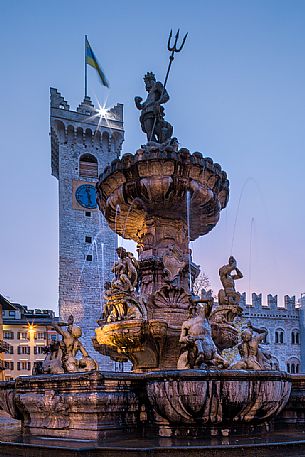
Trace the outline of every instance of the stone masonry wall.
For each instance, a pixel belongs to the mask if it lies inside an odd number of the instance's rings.
[[[244,316],[245,320],[250,320],[254,326],[268,329],[267,343],[263,347],[270,350],[279,360],[281,370],[287,371],[287,363],[291,368],[292,363],[299,366],[298,370],[301,371],[301,349],[300,326],[300,309],[296,303],[295,297],[290,297],[286,295],[282,303],[278,302],[278,296],[267,295],[267,300],[263,302],[262,294],[257,294],[253,293],[251,304],[246,304],[246,295],[243,293],[243,300]],[[300,337],[292,337],[293,332]],[[283,337],[282,342],[280,335],[282,331]]]
[[[102,309],[103,284],[112,277],[111,268],[116,257],[117,237],[108,227],[103,216],[98,209],[87,209],[82,207],[77,203],[74,195],[77,187],[83,183],[91,183],[95,185],[97,178],[81,177],[79,173],[79,159],[84,154],[90,153],[97,159],[99,174],[113,160],[119,156],[124,134],[123,128],[122,105],[117,105],[108,116],[113,120],[107,121],[96,116],[96,110],[87,96],[76,112],[70,111],[69,106],[60,94],[55,89],[51,89],[51,133],[52,155],[52,173],[59,180],[59,311],[61,319],[66,321],[70,313],[74,315],[76,324],[81,326],[83,331],[82,341],[91,356],[98,361],[101,369],[106,370],[111,370],[115,369],[114,363],[107,357],[102,356],[93,350],[92,339],[95,335],[94,331],[97,326],[96,320],[101,317]],[[89,244],[85,240],[86,235],[92,237],[93,243]],[[85,260],[88,254],[92,255],[92,261]]]

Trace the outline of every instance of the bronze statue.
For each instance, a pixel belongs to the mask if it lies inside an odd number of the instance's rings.
[[[164,109],[162,105],[170,99],[167,91],[162,83],[156,81],[154,73],[148,72],[144,77],[145,84],[148,95],[145,101],[142,102],[143,99],[139,96],[135,97],[135,104],[137,109],[141,111],[140,121],[143,132],[146,133],[148,142],[152,141],[161,144],[169,141],[172,136],[173,128],[168,122],[164,120]]]
[[[235,280],[242,279],[243,275],[237,267],[237,263],[234,257],[230,256],[228,264],[223,266],[219,269],[219,273],[220,279],[224,289],[219,290],[218,299],[219,305],[239,305],[240,300],[241,296],[240,293],[236,292],[235,287]],[[235,270],[235,274],[231,274],[234,272]]]
[[[207,318],[211,309],[211,302],[205,298],[201,299],[198,297],[193,299],[189,309],[189,318],[182,325],[182,327],[179,341],[182,346],[182,351],[178,361],[177,368],[180,369],[194,368],[205,369],[210,366],[214,367],[225,368],[228,366],[228,362],[219,354],[212,338],[211,331],[211,327]]]
[[[272,358],[260,348],[260,345],[264,340],[268,333],[266,329],[255,328],[249,321],[247,328],[241,332],[241,342],[238,346],[239,353],[242,359],[231,366],[232,369],[240,369],[263,370],[268,370],[272,369],[271,363],[267,360]],[[253,332],[257,333],[256,337]]]

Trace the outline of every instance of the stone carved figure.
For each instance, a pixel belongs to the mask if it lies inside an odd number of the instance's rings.
[[[189,317],[182,325],[179,342],[182,346],[180,356],[178,360],[177,368],[180,369],[196,368],[203,369],[210,367],[226,368],[228,366],[228,362],[218,353],[216,346],[212,338],[211,329],[208,318],[211,308],[211,300],[194,297],[189,309]]]
[[[100,326],[102,326],[110,322],[116,322],[122,320],[139,319],[143,317],[146,313],[145,307],[140,301],[136,292],[138,284],[138,273],[139,265],[133,254],[127,251],[122,247],[117,248],[117,253],[119,258],[115,263],[112,269],[115,276],[111,282],[106,282],[104,286],[104,300],[105,300],[103,316],[98,322]]]
[[[138,274],[137,272],[139,267],[138,263],[133,254],[127,251],[123,247],[119,247],[116,249],[119,259],[115,263],[111,271],[116,275],[112,281],[111,285],[112,289],[116,289],[120,291],[127,292],[132,292],[134,291],[138,281]]]
[[[173,131],[171,124],[164,120],[164,109],[162,105],[170,99],[167,91],[161,82],[156,81],[154,73],[148,72],[144,77],[145,86],[148,93],[146,100],[142,102],[143,99],[139,96],[135,97],[135,104],[137,109],[141,111],[140,119],[142,130],[147,136],[147,141],[162,144],[170,141]]]
[[[280,370],[279,364],[279,360],[271,353],[270,349],[262,348],[260,350],[259,357],[259,361],[260,365],[264,365],[265,369],[268,369],[278,371]]]
[[[61,343],[58,341],[52,341],[46,349],[47,354],[45,359],[42,363],[41,372],[36,374],[57,374],[64,373],[64,369],[62,360],[63,354],[61,347]]]
[[[172,284],[179,286],[179,276],[182,271],[188,264],[184,257],[178,248],[173,244],[171,244],[166,251],[163,256],[163,272],[165,276],[167,281]]]
[[[73,315],[70,315],[67,322],[53,323],[52,326],[62,337],[61,341],[52,344],[44,362],[43,363],[44,372],[47,373],[54,374],[84,371],[89,371],[97,369],[97,363],[91,358],[79,339],[82,334],[82,329],[74,324],[74,319]],[[79,352],[84,356],[80,359],[76,359]],[[67,326],[66,330],[62,329]]]
[[[235,280],[243,278],[243,274],[241,272],[237,267],[237,263],[234,257],[230,256],[228,264],[223,266],[219,269],[219,273],[220,279],[224,289],[219,290],[218,299],[219,305],[239,305],[240,300],[241,296],[240,293],[236,292],[235,287]],[[235,270],[235,274],[231,274],[234,272]]]
[[[214,340],[219,350],[230,348],[234,346],[238,343],[238,332],[233,323],[236,317],[242,315],[242,309],[239,303],[240,303],[241,295],[235,289],[235,280],[242,278],[243,276],[241,272],[237,267],[237,263],[233,256],[230,256],[228,264],[223,266],[219,270],[219,274],[223,289],[220,290],[218,294],[218,306],[215,307],[209,319],[212,327],[212,332]]]
[[[266,329],[255,328],[249,321],[247,328],[241,332],[241,342],[238,346],[238,350],[241,358],[241,360],[235,363],[230,367],[233,369],[266,370],[271,370],[271,363],[268,361],[271,360],[271,354],[269,358],[267,351],[265,353],[260,347],[260,345],[264,340],[268,333]],[[254,332],[258,334],[255,337]]]

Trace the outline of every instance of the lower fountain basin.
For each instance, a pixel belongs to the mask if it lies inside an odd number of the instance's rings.
[[[291,384],[289,376],[285,373],[272,371],[216,370],[205,371],[201,370],[181,370],[146,374],[148,398],[153,410],[156,424],[160,436],[168,436],[191,435],[199,436],[208,429],[213,433],[213,428],[219,428],[230,431],[242,427],[246,424],[257,424],[267,422],[282,410],[287,402],[291,391]]]
[[[14,381],[0,383],[0,408],[15,418],[21,420],[23,435],[54,437],[95,440],[108,438],[109,436],[136,430],[138,425],[139,400],[137,393],[137,378],[123,373],[104,373],[94,371],[65,374],[30,376],[19,377]]]
[[[201,438],[217,433],[218,429],[223,433],[244,431],[247,424],[268,423],[272,417],[279,413],[288,401],[291,388],[290,377],[286,373],[271,371],[212,370],[165,370],[138,374],[130,373],[93,372],[19,377],[15,381],[0,383],[0,408],[22,421],[23,435],[85,439],[106,439],[110,436],[121,436],[144,429],[151,435],[181,437],[195,436]]]

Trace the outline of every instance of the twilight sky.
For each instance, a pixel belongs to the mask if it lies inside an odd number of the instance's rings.
[[[31,307],[57,309],[58,271],[58,201],[57,180],[51,176],[49,130],[49,86],[56,87],[70,104],[71,109],[75,109],[84,97],[84,35],[88,34],[89,41],[110,82],[110,91],[100,85],[94,69],[89,68],[89,94],[96,105],[107,98],[107,107],[119,102],[124,104],[125,132],[124,152],[134,152],[144,141],[133,100],[135,95],[145,96],[145,90],[142,78],[146,71],[154,71],[163,82],[168,62],[166,46],[169,29],[180,27],[182,34],[188,31],[189,36],[183,51],[174,62],[167,88],[171,98],[165,107],[167,120],[174,125],[174,132],[183,147],[198,151],[220,163],[230,179],[230,201],[217,226],[210,234],[191,244],[195,262],[200,264],[210,279],[215,292],[220,288],[218,270],[232,252],[245,277],[236,284],[239,291],[278,294],[280,304],[284,294],[297,295],[305,291],[304,263],[305,259],[305,178],[305,2],[297,0],[217,0],[161,1],[145,2],[136,0],[109,2],[98,0],[7,1],[1,0],[0,39],[2,44],[0,82],[1,92],[0,179],[1,197],[0,254],[0,293]]]

